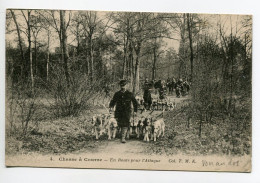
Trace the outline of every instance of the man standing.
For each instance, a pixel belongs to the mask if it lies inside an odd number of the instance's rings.
[[[144,101],[144,106],[146,110],[150,110],[150,108],[152,104],[152,99],[151,95],[152,83],[148,84],[147,84],[146,88],[145,86],[143,97]]]
[[[185,95],[188,95],[190,90],[190,85],[187,79],[183,82],[184,89],[185,91]]]
[[[164,80],[162,80],[161,83],[161,85],[159,89],[159,99],[161,100],[165,99],[166,94],[167,90],[166,85]]]
[[[147,87],[148,89],[149,82],[148,78],[145,78],[144,87],[144,91]]]
[[[177,81],[176,86],[176,97],[180,98],[181,95],[183,90],[183,82],[181,78]]]
[[[176,83],[174,77],[173,77],[170,82],[170,89],[169,87],[170,94],[173,94],[173,92],[175,88]]]
[[[126,138],[127,131],[130,125],[130,120],[132,111],[131,104],[133,104],[135,114],[137,111],[138,104],[133,94],[133,93],[127,90],[126,89],[127,80],[121,80],[119,84],[120,84],[121,90],[115,93],[109,105],[111,111],[116,105],[115,114],[115,118],[117,119],[118,125],[120,128],[121,126],[121,130],[122,140],[121,138],[122,143],[125,143],[126,142],[125,138]]]

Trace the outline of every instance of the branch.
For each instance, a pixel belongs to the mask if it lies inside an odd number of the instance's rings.
[[[22,9],[21,11],[23,16],[27,24],[28,24],[28,20],[25,15]]]
[[[66,31],[69,25],[70,25],[71,17],[71,11],[69,11],[69,18],[68,22],[66,26]]]

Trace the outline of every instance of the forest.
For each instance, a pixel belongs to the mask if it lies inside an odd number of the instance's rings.
[[[154,80],[173,78],[187,80],[191,83],[191,90],[188,98],[181,102],[174,111],[167,112],[166,117],[168,121],[168,133],[164,140],[149,145],[148,149],[150,153],[160,153],[173,154],[177,152],[208,154],[225,154],[242,155],[251,153],[252,57],[252,15],[229,15],[207,14],[139,12],[110,12],[55,10],[29,10],[7,9],[6,14],[6,134],[9,153],[24,151],[50,152],[59,153],[78,150],[84,147],[92,146],[90,131],[85,126],[88,117],[103,104],[107,105],[114,92],[119,89],[118,82],[122,79],[126,79],[129,83],[129,89],[136,95],[142,95],[142,86],[145,79]]]

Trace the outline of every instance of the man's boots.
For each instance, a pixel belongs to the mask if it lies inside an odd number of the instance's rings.
[[[127,133],[128,127],[122,127],[122,132],[121,130],[122,136],[121,142],[123,143],[126,143],[126,140],[125,140]]]

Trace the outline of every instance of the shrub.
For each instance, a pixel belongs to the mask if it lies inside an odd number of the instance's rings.
[[[19,136],[24,136],[26,135],[28,131],[29,125],[33,120],[34,115],[37,108],[36,105],[36,92],[32,92],[30,82],[22,82],[14,83],[9,80],[7,81],[6,90],[6,101],[7,99],[6,106],[7,104],[6,110],[7,130],[7,134],[11,135],[15,134]]]
[[[77,116],[83,110],[89,107],[91,99],[95,97],[101,89],[102,78],[96,81],[91,82],[89,78],[86,74],[76,71],[70,72],[69,83],[65,78],[65,74],[62,69],[57,69],[55,73],[54,71],[50,80],[48,84],[48,90],[51,96],[54,101],[50,104],[56,117],[69,116]]]

